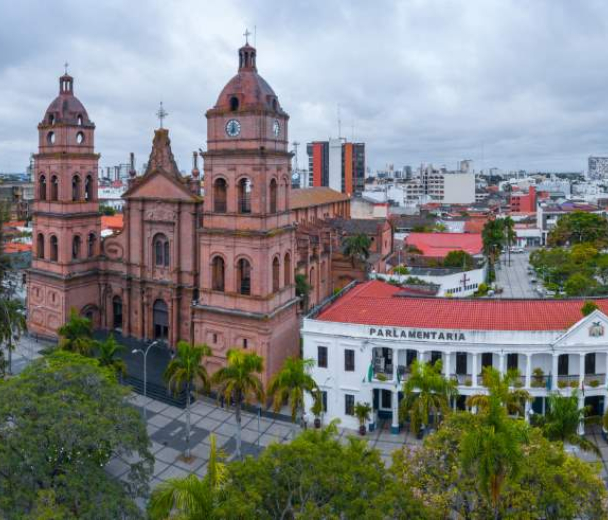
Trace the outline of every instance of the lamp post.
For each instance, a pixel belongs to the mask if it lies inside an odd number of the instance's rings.
[[[158,341],[153,341],[145,350],[139,349],[133,349],[132,354],[142,353],[144,362],[143,368],[144,378],[143,387],[144,405],[143,403],[144,417],[145,422],[147,419],[147,405],[146,401],[147,393],[147,357],[148,353],[152,347],[158,344]]]

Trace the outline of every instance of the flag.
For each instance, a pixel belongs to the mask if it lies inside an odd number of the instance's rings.
[[[546,383],[546,388],[548,391],[551,390],[552,386],[552,375],[551,373],[547,376]]]
[[[397,384],[399,385],[401,382],[401,377],[399,369],[397,371]]]
[[[373,377],[373,364],[370,362],[367,375],[368,382],[371,382]],[[364,381],[365,383],[365,379],[364,377]]]

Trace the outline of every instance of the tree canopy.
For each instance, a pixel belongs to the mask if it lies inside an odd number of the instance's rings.
[[[599,248],[605,247],[608,243],[608,221],[604,216],[593,213],[581,211],[575,211],[564,215],[559,218],[555,227],[552,229],[547,238],[547,242],[549,246],[556,246],[573,245],[579,243],[590,243]]]
[[[463,268],[469,270],[473,268],[475,263],[473,258],[470,254],[465,251],[459,250],[449,251],[445,257],[443,261],[443,266],[450,268]]]

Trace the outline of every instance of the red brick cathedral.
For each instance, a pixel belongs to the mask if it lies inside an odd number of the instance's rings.
[[[181,339],[196,343],[206,343],[214,350],[210,369],[221,365],[229,348],[242,347],[261,354],[266,361],[264,380],[277,369],[285,357],[298,353],[297,301],[294,282],[295,230],[290,208],[291,174],[287,115],[270,85],[257,73],[255,49],[247,44],[239,50],[239,70],[221,92],[215,106],[206,112],[208,144],[204,159],[204,203],[200,191],[200,175],[195,165],[191,177],[181,177],[172,153],[167,129],[156,130],[145,175],[136,178],[134,170],[125,196],[123,231],[101,241],[98,199],[98,158],[94,146],[95,125],[74,93],[72,77],[66,74],[60,78],[60,90],[39,124],[39,151],[35,158],[36,186],[34,209],[34,258],[30,276],[28,299],[29,331],[44,336],[54,336],[73,308],[93,321],[96,328],[119,330],[128,337],[165,339],[171,346]]]

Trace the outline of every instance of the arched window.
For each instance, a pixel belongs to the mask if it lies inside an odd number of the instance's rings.
[[[53,261],[57,261],[58,259],[58,240],[57,236],[53,235],[52,235],[50,239],[50,260]]]
[[[167,238],[164,234],[157,234],[154,238],[154,257],[156,266],[164,267],[168,267],[170,264],[170,259],[169,242]]]
[[[58,177],[54,174],[51,179],[51,185],[50,200],[53,201],[58,201],[59,187]]]
[[[89,201],[93,200],[93,191],[92,193],[93,187],[93,183],[92,176],[88,174],[85,180],[85,190],[84,197],[86,201]]]
[[[80,182],[81,184],[80,178],[78,175],[74,175],[72,179],[72,201],[76,201],[80,200]]]
[[[286,253],[284,259],[284,285],[287,286],[291,284],[291,276],[292,278],[291,269],[291,258],[289,253]]]
[[[220,255],[213,258],[212,265],[212,289],[218,291],[225,291],[225,264],[223,259]]]
[[[273,178],[270,183],[269,193],[270,201],[270,213],[276,213],[278,208],[277,203],[277,192],[278,190],[277,185],[277,181]]]
[[[77,122],[78,126],[82,126],[83,122],[83,119],[82,115],[79,114],[77,118]]]
[[[95,233],[91,233],[88,235],[87,244],[87,253],[88,257],[92,257],[95,256],[96,237]]]
[[[123,310],[122,301],[119,295],[114,296],[112,301],[113,313],[113,329],[122,329],[123,319]]]
[[[167,340],[169,329],[168,311],[167,304],[162,300],[156,300],[153,305],[153,317],[154,339],[161,340]]]
[[[309,283],[312,289],[315,285],[315,270],[313,266],[310,270],[309,277]]]
[[[45,255],[45,244],[44,235],[40,232],[37,236],[37,258],[42,259],[44,259]]]
[[[47,187],[45,174],[40,176],[39,185],[39,198],[41,201],[45,201],[47,197]]]
[[[214,184],[214,191],[213,195],[214,201],[214,211],[217,213],[225,213],[227,210],[227,184],[225,180],[219,177]]]
[[[278,292],[280,288],[280,263],[278,257],[275,257],[272,264],[272,274],[273,288],[273,292]]]
[[[237,263],[237,288],[239,293],[245,295],[251,295],[251,267],[249,262],[245,259],[240,259]]]
[[[77,235],[73,237],[72,259],[77,259],[80,257],[81,245],[81,236]]]
[[[238,209],[239,213],[246,214],[251,213],[251,192],[252,186],[250,180],[246,178],[239,180],[238,187]]]
[[[234,96],[230,98],[230,109],[231,111],[235,111],[238,110],[239,106],[239,101],[237,97],[235,96]]]

